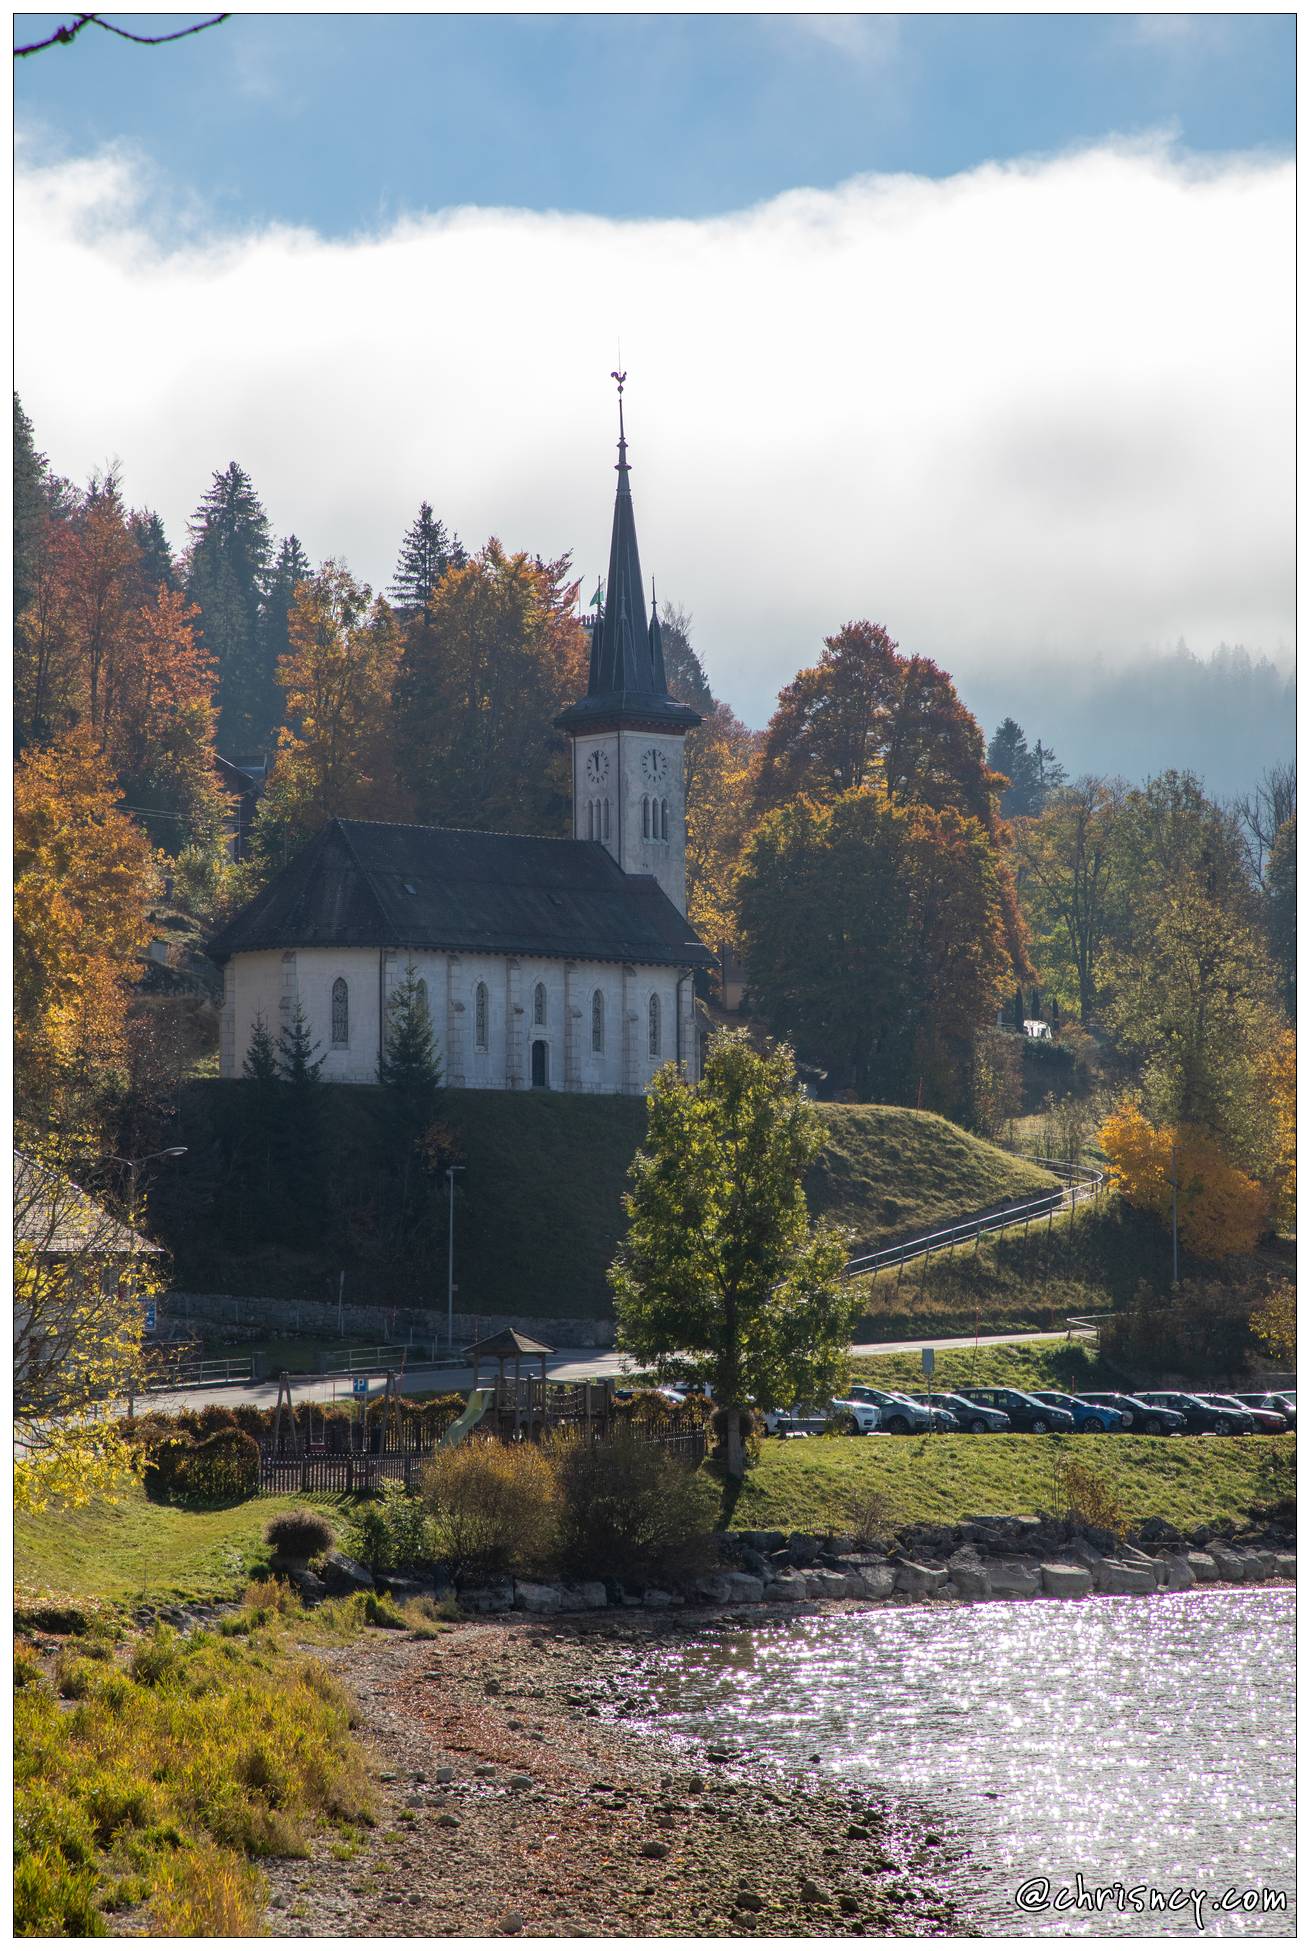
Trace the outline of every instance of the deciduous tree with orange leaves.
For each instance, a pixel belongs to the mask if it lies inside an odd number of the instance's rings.
[[[473,559],[447,571],[433,591],[420,627],[410,624],[398,690],[397,753],[402,782],[414,800],[418,817],[434,823],[532,833],[558,833],[568,829],[569,787],[566,741],[552,726],[553,717],[586,688],[588,641],[575,613],[577,589],[567,557],[551,563],[506,550],[494,536]]]
[[[149,934],[147,914],[155,883],[155,856],[144,831],[120,810],[113,774],[90,728],[82,725],[47,746],[30,747],[17,766],[14,789],[15,905],[14,991],[16,1095],[30,1117],[47,1118],[62,1088],[106,1071],[121,1059],[129,990]]]
[[[1204,1259],[1216,1259],[1252,1250],[1264,1230],[1269,1216],[1269,1196],[1259,1182],[1226,1159],[1215,1137],[1196,1125],[1154,1125],[1137,1104],[1125,1100],[1106,1120],[1099,1138],[1110,1164],[1113,1180],[1130,1205],[1152,1213],[1165,1226],[1171,1225],[1176,1177],[1179,1240],[1183,1247]]]
[[[271,781],[259,808],[254,830],[255,851],[267,867],[279,867],[331,817],[394,818],[399,808],[392,747],[393,693],[401,650],[401,634],[392,610],[339,563],[330,561],[317,574],[299,585],[288,623],[291,651],[279,664],[278,676],[285,692],[287,721],[281,733]]]
[[[712,948],[735,938],[736,929],[733,883],[750,821],[757,738],[726,704],[719,702],[707,709],[702,724],[689,733],[685,744],[687,914],[700,937]]]

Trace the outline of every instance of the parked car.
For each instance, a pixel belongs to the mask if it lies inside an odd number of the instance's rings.
[[[933,1393],[926,1395],[916,1395],[915,1399],[936,1411],[950,1414],[957,1428],[972,1433],[1000,1432],[1011,1429],[1009,1418],[1002,1412],[986,1408],[954,1393]]]
[[[1233,1435],[1252,1432],[1254,1425],[1248,1414],[1218,1407],[1191,1393],[1175,1391],[1141,1391],[1140,1398],[1145,1405],[1175,1410],[1183,1416],[1185,1432],[1189,1434],[1218,1434]]]
[[[1118,1410],[1122,1421],[1122,1428],[1138,1434],[1171,1435],[1182,1433],[1185,1427],[1184,1417],[1178,1412],[1156,1405],[1151,1405],[1135,1396],[1110,1392],[1087,1393],[1082,1399],[1086,1402]]]
[[[1235,1395],[1235,1400],[1244,1407],[1266,1409],[1282,1414],[1289,1429],[1296,1430],[1296,1399],[1295,1392],[1275,1391],[1273,1392]]]
[[[880,1390],[861,1384],[852,1384],[848,1390],[848,1398],[875,1409],[880,1413],[881,1427],[892,1434],[926,1433],[932,1429],[932,1415],[929,1409],[906,1394]]]
[[[841,1399],[835,1399],[829,1403],[827,1412],[830,1418],[848,1417],[854,1422],[856,1432],[862,1435],[872,1434],[880,1427],[881,1417],[878,1407],[852,1395]]]
[[[1072,1413],[1040,1400],[1033,1394],[1011,1388],[969,1388],[960,1389],[960,1394],[973,1403],[1004,1412],[1014,1430],[1029,1433],[1071,1432],[1075,1426]]]
[[[1272,1434],[1284,1433],[1288,1426],[1286,1418],[1279,1412],[1245,1404],[1232,1395],[1206,1392],[1200,1399],[1217,1407],[1245,1414],[1252,1419],[1255,1433]]]
[[[1121,1427],[1122,1419],[1117,1409],[1060,1392],[1043,1390],[1036,1390],[1032,1392],[1038,1400],[1067,1411],[1073,1416],[1075,1433],[1105,1433]]]

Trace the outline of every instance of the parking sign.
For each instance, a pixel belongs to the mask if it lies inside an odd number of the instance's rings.
[[[368,1377],[360,1375],[352,1378],[352,1393],[356,1396],[366,1396],[368,1387]]]
[[[935,1350],[931,1347],[924,1347],[921,1352],[922,1370],[925,1377],[929,1377],[934,1373],[935,1357]]]
[[[157,1326],[157,1311],[156,1304],[152,1301],[144,1304],[144,1328],[147,1333],[155,1333]]]

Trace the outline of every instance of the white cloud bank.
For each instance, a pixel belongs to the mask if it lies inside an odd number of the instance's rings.
[[[131,502],[158,508],[176,545],[213,469],[236,457],[250,472],[276,527],[381,585],[422,496],[473,545],[490,533],[547,554],[572,549],[579,572],[594,579],[607,554],[614,410],[610,372],[622,336],[642,559],[662,594],[689,607],[717,690],[760,723],[778,686],[848,617],[870,615],[968,681],[1001,665],[1075,669],[1085,657],[1130,658],[1184,638],[1202,652],[1224,639],[1287,657],[1293,638],[1293,165],[1249,156],[1200,165],[1158,147],[1109,145],[1063,157],[977,169],[945,181],[867,176],[828,192],[797,191],[726,219],[622,222],[582,215],[460,208],[343,242],[282,228],[212,239],[196,227],[164,229],[148,172],[123,155],[45,165],[20,160],[17,176],[16,385],[58,469],[79,477],[118,454]]]

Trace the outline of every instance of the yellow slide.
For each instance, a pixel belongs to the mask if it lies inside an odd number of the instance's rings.
[[[463,1440],[479,1423],[494,1399],[495,1391],[490,1388],[479,1388],[471,1392],[464,1410],[454,1423],[447,1429],[441,1440],[441,1447],[453,1447]]]

